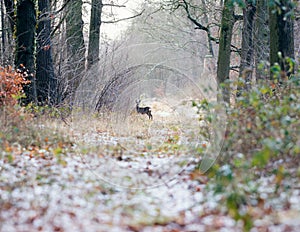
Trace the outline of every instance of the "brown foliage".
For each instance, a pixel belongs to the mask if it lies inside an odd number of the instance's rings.
[[[14,105],[17,103],[18,97],[20,97],[23,93],[23,86],[29,83],[31,82],[25,79],[28,75],[27,72],[24,67],[20,67],[24,70],[16,70],[18,71],[13,70],[11,66],[7,66],[9,67],[0,67],[0,106],[7,105]]]

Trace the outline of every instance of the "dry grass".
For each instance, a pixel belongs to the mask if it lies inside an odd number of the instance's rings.
[[[148,115],[137,114],[134,107],[126,112],[110,112],[106,111],[96,114],[77,111],[73,113],[70,125],[70,133],[77,143],[87,146],[98,146],[98,151],[105,151],[107,145],[112,149],[120,146],[126,151],[140,154],[149,149],[153,152],[163,150],[165,145],[170,146],[174,146],[174,149],[186,149],[187,146],[198,146],[200,141],[204,141],[200,134],[201,126],[201,122],[197,113],[197,109],[193,108],[191,100],[184,100],[176,105],[172,105],[165,102],[160,102],[154,100],[145,102],[142,107],[147,106],[151,107],[153,120],[149,120]],[[168,149],[174,152],[173,148]]]
[[[115,145],[120,143],[127,147],[133,147],[137,146],[141,149],[149,144],[153,147],[158,147],[162,144],[172,142],[177,143],[185,143],[198,139],[199,131],[199,116],[196,111],[191,105],[191,101],[185,100],[175,105],[165,102],[153,100],[143,103],[152,108],[153,120],[149,120],[147,115],[142,115],[137,113],[134,108],[125,112],[110,112],[106,111],[99,113],[88,113],[81,110],[73,110],[72,114],[61,118],[59,109],[48,110],[50,109],[43,110],[34,115],[29,113],[23,108],[16,106],[9,108],[1,108],[0,115],[0,141],[6,141],[10,143],[17,143],[25,147],[35,144],[39,146],[50,142],[56,142],[69,140],[75,143],[101,145],[110,144]]]
[[[83,132],[96,131],[100,133],[111,133],[112,136],[146,136],[150,128],[162,129],[169,127],[179,126],[194,119],[196,122],[199,117],[195,108],[192,108],[192,102],[184,101],[176,105],[170,105],[167,101],[161,102],[153,100],[144,103],[145,105],[150,107],[153,115],[153,120],[149,120],[147,115],[138,114],[134,108],[126,112],[111,112],[105,111],[97,114],[82,112],[77,112],[73,113],[71,127],[75,130]]]
[[[41,116],[37,117],[30,113],[29,113],[23,108],[17,105],[13,106],[1,107],[0,112],[0,144],[16,144],[20,145],[25,148],[32,145],[37,146],[42,146],[47,143],[55,143],[60,141],[64,141],[68,140],[68,133],[65,132],[69,129],[66,125],[62,120],[58,119],[52,119],[47,116]]]

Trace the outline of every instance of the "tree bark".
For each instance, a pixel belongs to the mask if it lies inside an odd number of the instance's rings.
[[[255,63],[256,79],[257,83],[260,80],[266,79],[267,75],[268,74],[264,71],[270,67],[266,64],[268,64],[269,58],[269,54],[270,36],[268,10],[269,9],[268,4],[268,0],[257,0],[257,7],[255,25],[255,40],[254,44],[255,54]],[[263,67],[259,67],[261,62],[263,62]]]
[[[221,26],[220,39],[219,48],[217,74],[217,80],[219,88],[221,88],[222,92],[222,96],[224,101],[228,103],[230,103],[230,87],[227,83],[226,85],[226,80],[229,80],[230,65],[231,45],[232,33],[235,20],[234,19],[234,6],[231,2],[230,0],[225,0],[223,9],[222,13]],[[219,100],[223,100],[222,99],[219,98]]]
[[[3,0],[0,0],[1,2],[1,65],[5,64],[4,63],[4,57],[6,45],[5,29],[6,23],[5,25],[4,14],[4,7]]]
[[[90,23],[89,41],[88,50],[87,63],[87,67],[89,68],[98,61],[99,57],[100,41],[100,35],[101,19],[103,4],[102,5],[102,0],[92,0],[92,5]]]
[[[13,33],[14,27],[14,1],[12,0],[4,0],[5,8],[6,8],[6,12],[8,16],[10,24],[11,30]]]
[[[68,58],[67,67],[68,71],[67,76],[68,81],[67,86],[67,94],[69,98],[73,99],[76,90],[79,85],[85,69],[85,52],[86,50],[84,42],[83,31],[83,26],[84,24],[82,18],[82,1],[74,1],[68,2],[66,0],[65,4],[67,4],[66,9],[66,25],[67,47],[67,60]]]
[[[282,70],[286,72],[287,75],[294,71],[292,66],[291,68],[283,59],[287,57],[294,58],[294,22],[292,18],[290,13],[294,10],[292,4],[290,0],[282,0],[279,2],[274,4],[270,9],[270,38],[271,36],[270,45],[270,62],[272,66],[275,63],[279,63]],[[278,52],[280,52],[282,57],[278,56]]]
[[[27,104],[37,100],[34,75],[35,61],[34,53],[35,49],[35,44],[36,22],[36,17],[35,4],[33,0],[23,0],[18,2],[16,12],[16,58],[15,62],[17,67],[24,70],[24,66],[28,71],[28,79],[32,82],[24,87],[24,91],[27,97],[22,103]]]
[[[2,37],[2,42],[3,46],[2,49],[2,55],[3,59],[2,61],[3,65],[10,65],[13,63],[14,57],[14,41],[13,37],[15,21],[14,12],[14,1],[10,0],[4,0],[5,10],[4,9],[3,4],[3,0],[1,0],[2,8]]]
[[[38,102],[43,105],[48,104],[52,105],[56,103],[57,95],[56,97],[57,91],[57,83],[54,72],[52,54],[52,46],[50,37],[51,31],[51,25],[50,4],[49,0],[39,0],[38,7],[40,14],[37,30],[37,67],[36,76],[37,98]]]
[[[210,39],[211,34],[209,26],[206,28],[208,28],[207,35],[208,33],[208,44],[209,56],[210,54],[213,58],[214,56],[214,52],[211,37]],[[205,0],[201,0],[202,2],[203,10],[204,14],[203,12],[203,18],[207,26],[208,25],[209,25],[209,20],[206,7],[206,4]]]
[[[256,8],[252,0],[247,0],[247,5],[243,10],[243,29],[242,36],[241,57],[239,75],[244,81],[243,85],[238,85],[237,92],[237,96],[239,96],[240,95],[242,91],[249,91],[251,88],[252,77],[253,65],[253,37],[254,19]]]

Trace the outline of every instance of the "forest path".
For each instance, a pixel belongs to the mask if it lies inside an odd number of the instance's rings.
[[[199,172],[197,165],[201,159],[194,156],[189,160],[183,145],[182,154],[174,141],[180,141],[176,133],[160,144],[157,148],[141,145],[136,141],[148,141],[149,137],[129,136],[122,140],[109,134],[96,126],[86,130],[77,131],[75,126],[72,132],[76,142],[60,141],[53,143],[49,141],[42,146],[34,145],[24,148],[16,144],[8,144],[2,154],[0,161],[0,231],[135,231],[210,231],[214,230],[233,231],[242,231],[243,224],[240,220],[237,224],[227,211],[229,206],[223,203],[231,190],[225,190],[216,194],[218,183],[209,180],[214,177],[208,175],[204,175]],[[296,186],[281,194],[275,193],[277,175],[273,175],[260,178],[248,185],[239,186],[247,192],[256,187],[260,202],[250,207],[255,227],[267,229],[297,231],[299,227],[300,206],[299,202],[300,188],[298,178],[292,178],[287,181],[288,186]],[[229,165],[225,165],[220,168],[221,172],[226,173],[231,171]],[[285,210],[286,204],[293,205],[293,209]],[[132,152],[134,143],[136,152]],[[173,159],[181,156],[185,159]]]

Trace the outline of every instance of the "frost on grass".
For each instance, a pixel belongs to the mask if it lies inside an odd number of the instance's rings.
[[[209,182],[212,177],[201,174],[196,167],[202,156],[188,155],[188,148],[182,145],[185,140],[181,137],[189,135],[173,128],[172,122],[160,132],[165,141],[149,142],[151,133],[144,135],[154,123],[139,115],[134,115],[132,120],[140,122],[137,135],[131,133],[120,136],[105,126],[99,118],[78,122],[79,129],[74,125],[69,133],[76,138],[76,143],[48,143],[44,145],[24,148],[20,146],[7,144],[5,148],[1,150],[0,169],[0,231],[82,231],[87,228],[91,231],[207,231],[215,230],[240,231],[244,228],[242,220],[235,220],[228,210],[224,201],[233,188],[216,194],[215,181]],[[240,209],[252,216],[254,228],[275,231],[296,231],[299,227],[300,193],[298,179],[292,176],[283,177],[282,185],[276,187],[276,175],[262,176],[248,185],[240,184],[239,189],[248,192],[252,204]],[[233,175],[230,166],[226,165],[219,169],[223,176]]]
[[[147,99],[143,103],[151,108],[154,120],[149,120],[145,115],[137,114],[133,105],[131,114],[124,115],[115,111],[112,113],[102,114],[99,118],[83,120],[73,125],[74,133],[77,142],[90,146],[87,152],[79,152],[82,159],[86,165],[98,178],[115,186],[134,189],[147,188],[165,184],[175,178],[191,164],[200,163],[203,157],[207,154],[213,154],[218,155],[219,144],[215,142],[214,131],[210,131],[209,125],[205,120],[199,119],[199,109],[193,106],[193,101],[189,99],[186,100],[176,101],[176,105],[167,104],[167,99],[165,102],[154,99]],[[84,130],[85,126],[94,130]],[[201,134],[202,130],[207,132]]]

